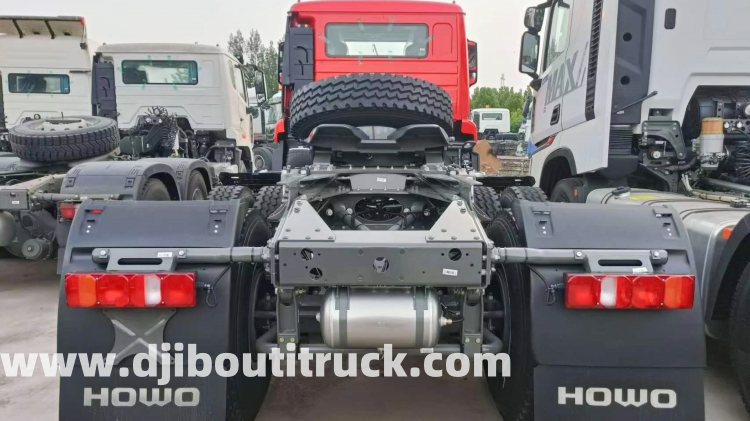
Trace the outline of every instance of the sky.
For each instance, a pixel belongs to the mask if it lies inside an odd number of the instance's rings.
[[[85,16],[89,38],[101,43],[150,42],[186,42],[226,46],[228,35],[240,29],[246,32],[252,28],[257,29],[266,43],[270,40],[278,41],[283,37],[287,10],[296,0],[70,0],[2,0],[0,15],[52,15]],[[539,0],[456,0],[466,13],[467,36],[479,44],[479,86],[499,87],[502,83],[501,78],[505,75],[505,86],[524,88],[530,81],[529,77],[518,73],[517,67],[520,38],[523,32],[523,14],[526,7],[539,3]]]

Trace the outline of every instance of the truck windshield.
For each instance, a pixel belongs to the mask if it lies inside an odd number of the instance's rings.
[[[40,74],[8,74],[8,86],[9,92],[14,93],[39,94],[70,94],[70,80],[68,75]]]
[[[427,56],[429,39],[427,26],[422,24],[381,24],[343,23],[341,24],[329,24],[326,28],[326,52],[328,56],[337,57],[388,57],[423,58]]]
[[[182,85],[194,85],[198,84],[198,67],[196,61],[183,61],[165,60],[161,61],[153,60],[126,60],[122,62],[122,78],[124,84],[159,84]]]

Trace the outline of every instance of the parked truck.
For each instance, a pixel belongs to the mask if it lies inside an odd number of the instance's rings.
[[[62,105],[61,117],[49,118],[36,117],[11,127],[8,139],[9,152],[0,156],[0,245],[13,255],[33,260],[55,257],[57,246],[64,247],[69,223],[79,203],[85,198],[128,200],[190,200],[205,199],[219,174],[245,172],[252,164],[252,112],[246,99],[248,77],[239,62],[218,47],[189,44],[115,44],[100,46],[93,59],[93,78],[89,69],[85,80],[73,79],[79,91],[88,79],[88,111],[69,116],[66,104],[38,98],[34,102],[51,110]],[[59,41],[47,38],[37,41],[55,52]],[[30,93],[13,103],[15,107],[29,102],[23,99],[34,94]],[[11,82],[14,74],[8,74],[6,80]]]
[[[487,108],[483,109],[478,109],[471,112],[473,122],[477,126],[480,139],[494,140],[500,138],[500,134],[507,134],[511,132],[511,121],[510,110],[503,108]]]
[[[750,309],[750,242],[748,194],[750,190],[750,46],[744,17],[750,10],[750,3],[740,0],[716,2],[569,0],[547,2],[527,11],[525,22],[529,31],[523,36],[520,71],[533,76],[534,99],[531,141],[537,148],[532,157],[532,173],[541,187],[555,202],[623,204],[650,207],[657,213],[668,204],[676,217],[683,219],[685,233],[690,237],[700,284],[706,334],[728,343],[745,404],[750,400],[750,343],[747,332]],[[546,34],[541,45],[539,32]]]
[[[280,78],[284,81],[284,118],[277,131],[309,148],[310,163],[273,174],[228,175],[207,201],[160,203],[145,201],[82,202],[73,222],[65,253],[59,309],[58,353],[115,353],[115,377],[85,377],[78,366],[71,377],[61,378],[60,419],[251,419],[258,412],[268,384],[268,377],[222,377],[215,372],[200,378],[173,378],[165,385],[133,374],[134,354],[147,351],[147,344],[172,350],[192,344],[212,358],[224,353],[260,355],[294,344],[313,353],[376,351],[391,343],[399,353],[508,353],[512,361],[511,378],[488,378],[488,386],[505,420],[554,419],[702,419],[704,350],[700,290],[696,288],[692,256],[682,222],[671,209],[546,203],[542,192],[523,179],[486,176],[474,170],[476,129],[467,116],[475,45],[467,41],[463,10],[457,4],[402,1],[312,1],[293,4],[288,15]],[[168,397],[162,405],[148,405],[139,396],[147,391]]]
[[[85,20],[81,17],[51,16],[45,17],[15,16],[0,16],[0,153],[9,152],[8,129],[29,119],[47,117],[62,117],[72,115],[85,115],[90,113],[91,57],[93,49],[86,34]]]

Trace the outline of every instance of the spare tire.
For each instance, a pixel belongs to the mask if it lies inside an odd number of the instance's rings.
[[[14,153],[21,159],[37,162],[66,162],[86,159],[104,155],[116,149],[119,145],[119,133],[116,121],[108,118],[83,116],[79,117],[55,118],[31,120],[13,127],[9,131],[9,142]]]
[[[452,102],[448,93],[440,87],[427,81],[400,75],[368,73],[339,76],[307,84],[297,91],[291,100],[289,125],[291,135],[298,139],[306,139],[314,128],[322,124],[348,124],[354,126],[378,126],[398,128],[414,124],[437,124],[451,134],[453,126]]]

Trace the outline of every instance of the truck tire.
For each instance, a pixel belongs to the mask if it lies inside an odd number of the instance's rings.
[[[119,133],[116,121],[108,118],[84,116],[54,119],[43,119],[33,120],[17,125],[10,129],[9,140],[12,150],[19,158],[30,161],[39,162],[65,162],[82,160],[108,154],[119,146]]]
[[[283,186],[273,185],[275,186],[264,186],[258,191],[255,197],[255,208],[258,209],[263,217],[267,218],[273,214],[283,204]]]
[[[426,81],[401,75],[368,73],[339,76],[307,84],[295,93],[291,101],[289,125],[291,134],[298,139],[306,139],[315,127],[322,124],[348,124],[354,126],[380,126],[398,128],[414,124],[438,124],[450,134],[453,130],[453,114],[451,98],[443,88]]]
[[[505,264],[494,273],[487,292],[501,298],[492,302],[502,302],[502,327],[499,322],[491,332],[503,340],[504,348],[502,352],[508,353],[512,362],[512,376],[508,378],[498,377],[487,377],[488,386],[498,409],[504,421],[525,421],[533,419],[533,373],[534,363],[531,346],[531,330],[528,270],[523,264]],[[503,211],[499,213],[486,230],[488,237],[494,242],[496,247],[524,247],[512,214]]]
[[[230,186],[216,186],[208,195],[208,200],[219,201],[226,201],[248,199],[252,205],[253,199],[253,195],[251,190],[246,187],[242,186],[228,185]]]
[[[256,304],[268,294],[273,294],[272,284],[269,292],[268,285],[263,281],[268,280],[263,264],[238,263],[232,273],[232,297],[229,310],[232,318],[235,322],[229,338],[231,348],[236,351],[241,362],[243,354],[257,354],[256,339],[265,332],[261,324],[255,321]],[[250,377],[240,375],[229,378],[227,402],[228,400],[227,419],[254,419],[262,404],[268,388],[270,376]],[[251,208],[247,211],[235,244],[239,247],[255,247],[266,246],[271,236],[271,231],[262,215],[256,210]]]
[[[313,158],[312,150],[308,148],[302,147],[296,147],[288,150],[287,157],[287,163],[286,165],[292,168],[302,168],[312,164]]]
[[[740,277],[733,297],[730,314],[729,329],[729,340],[730,356],[737,376],[737,380],[746,410],[750,411],[750,264],[745,267]]]
[[[269,148],[265,147],[257,147],[253,149],[253,171],[270,170],[272,165],[272,152]]]
[[[514,200],[524,200],[534,202],[544,202],[548,201],[547,195],[540,188],[532,186],[513,186],[505,189],[501,195],[500,200],[503,208],[508,209],[510,208]]]
[[[585,203],[586,197],[585,193],[582,188],[584,186],[584,182],[579,178],[567,178],[559,181],[555,186],[551,194],[550,201],[554,202],[569,203]]]
[[[138,200],[145,201],[168,201],[172,200],[169,192],[165,184],[160,179],[152,178],[147,180],[141,189]]]
[[[475,186],[473,195],[475,208],[478,212],[479,218],[485,222],[488,222],[494,220],[498,212],[502,210],[502,208],[499,195],[495,189],[485,186]]]
[[[190,176],[188,183],[187,195],[186,200],[205,200],[208,196],[208,191],[205,180],[201,174],[201,173],[197,171],[193,171]]]

